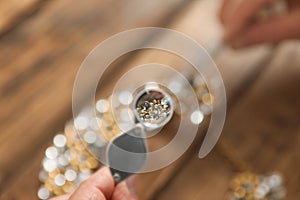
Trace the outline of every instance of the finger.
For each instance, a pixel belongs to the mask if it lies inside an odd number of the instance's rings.
[[[72,195],[69,200],[88,200],[92,199],[99,200],[105,200],[110,198],[113,192],[114,188],[114,181],[111,174],[109,169],[107,167],[103,167],[94,174],[91,177],[84,181]]]
[[[248,29],[244,30],[240,37],[233,41],[232,44],[236,48],[250,45],[258,43],[268,43],[277,42],[286,39],[300,38],[300,26],[299,28],[300,20],[300,11],[295,12],[279,17],[274,18],[276,19],[271,19],[267,21],[255,24]]]
[[[126,179],[126,183],[129,190],[132,195],[136,195],[136,175],[133,175]]]
[[[70,198],[71,194],[66,194],[64,195],[59,196],[49,199],[52,200],[68,200]]]
[[[222,24],[224,25],[226,22],[232,6],[232,0],[223,0],[220,8],[219,16]]]
[[[225,42],[231,41],[234,37],[236,37],[241,30],[245,27],[248,26],[251,21],[255,16],[258,11],[266,5],[272,2],[272,0],[250,0],[252,1],[246,0],[244,0],[239,2],[236,8],[231,12],[233,12],[230,16],[226,24],[225,29],[225,33],[224,38]]]
[[[137,200],[137,197],[133,194],[131,193],[129,188],[126,182],[124,181],[122,182],[117,185],[115,190],[112,196],[112,200]]]

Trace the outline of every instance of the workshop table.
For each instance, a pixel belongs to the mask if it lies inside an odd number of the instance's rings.
[[[38,175],[45,149],[51,142],[54,135],[63,130],[65,122],[72,117],[72,89],[77,70],[84,59],[95,46],[112,35],[128,29],[147,26],[156,26],[174,29],[190,36],[207,48],[222,34],[217,14],[220,2],[216,0],[166,0],[162,1],[118,0],[89,1],[71,0],[60,1],[56,0],[28,0],[24,1],[0,1],[0,180],[0,199],[38,199],[36,194],[40,184]],[[288,41],[274,46],[262,45],[240,50],[225,48],[214,59],[223,77],[227,95],[228,109],[224,130],[218,144],[206,158],[198,159],[198,153],[204,131],[208,125],[209,119],[205,120],[199,130],[199,135],[185,154],[178,160],[169,166],[158,171],[136,175],[136,190],[140,199],[170,199],[174,200],[191,199],[223,199],[231,179],[237,171],[223,153],[227,151],[234,152],[234,156],[246,163],[250,169],[260,174],[278,171],[284,175],[289,200],[300,199],[300,116],[300,41]],[[103,80],[99,97],[107,97],[114,84],[122,74],[132,67],[146,63],[159,63],[177,67],[181,67],[188,64],[177,56],[157,50],[145,50],[128,53],[115,61]],[[153,145],[156,149],[169,140],[171,136],[157,136]]]

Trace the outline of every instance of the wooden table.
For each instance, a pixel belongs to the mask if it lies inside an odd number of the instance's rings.
[[[44,151],[56,133],[62,130],[65,122],[71,118],[71,98],[74,79],[81,62],[96,45],[113,34],[132,28],[147,26],[155,26],[171,28],[182,32],[190,36],[207,47],[221,33],[216,16],[219,2],[215,0],[194,1],[190,0],[143,1],[137,0],[108,0],[102,1],[92,0],[88,2],[79,0],[49,1],[30,0],[22,1],[0,1],[0,165],[0,199],[37,199],[36,192],[40,184],[37,177]],[[228,110],[225,126],[218,146],[204,159],[200,160],[197,156],[199,140],[176,162],[161,170],[137,176],[137,193],[141,199],[223,199],[230,179],[236,171],[224,156],[224,143],[232,149],[240,160],[244,160],[254,172],[262,174],[278,170],[284,175],[288,191],[288,199],[299,199],[300,168],[300,102],[300,42],[290,40],[275,47],[262,46],[236,51],[226,48],[214,59],[224,79],[228,100]],[[103,90],[103,94],[107,94],[113,82],[118,79],[117,67],[123,72],[134,66],[144,63],[155,62],[177,67],[185,64],[182,60],[173,55],[153,50],[138,52],[134,52],[118,59],[113,65]],[[205,130],[206,121],[200,131]]]

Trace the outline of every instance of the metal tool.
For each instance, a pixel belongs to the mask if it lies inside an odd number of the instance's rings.
[[[110,143],[107,148],[107,157],[111,172],[116,185],[117,184],[125,179],[134,173],[138,172],[144,165],[146,161],[147,146],[145,140],[143,126],[138,125],[130,130],[118,136],[114,139]]]
[[[137,89],[132,109],[134,110],[135,118],[135,127],[113,139],[107,148],[107,157],[109,166],[115,182],[117,184],[132,174],[138,172],[144,165],[146,161],[147,149],[145,132],[156,130],[160,130],[163,126],[169,122],[172,117],[174,110],[172,100],[166,89],[160,88],[156,83],[148,83]]]

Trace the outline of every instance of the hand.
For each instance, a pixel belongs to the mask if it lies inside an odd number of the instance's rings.
[[[265,7],[271,4],[275,0],[223,0],[223,3],[220,14],[221,21],[224,26],[225,30],[224,41],[234,47],[241,47],[254,44],[261,43],[267,43],[278,42],[285,39],[291,39],[300,38],[300,0],[287,0],[288,12],[284,13],[279,16],[272,16],[266,19],[262,20],[256,19],[258,12],[262,10]]]
[[[50,200],[135,200],[137,199],[133,193],[131,193],[127,183],[124,181],[115,186],[114,181],[111,174],[109,169],[107,167],[103,167],[100,169],[88,179],[81,183],[74,193],[56,197]]]

